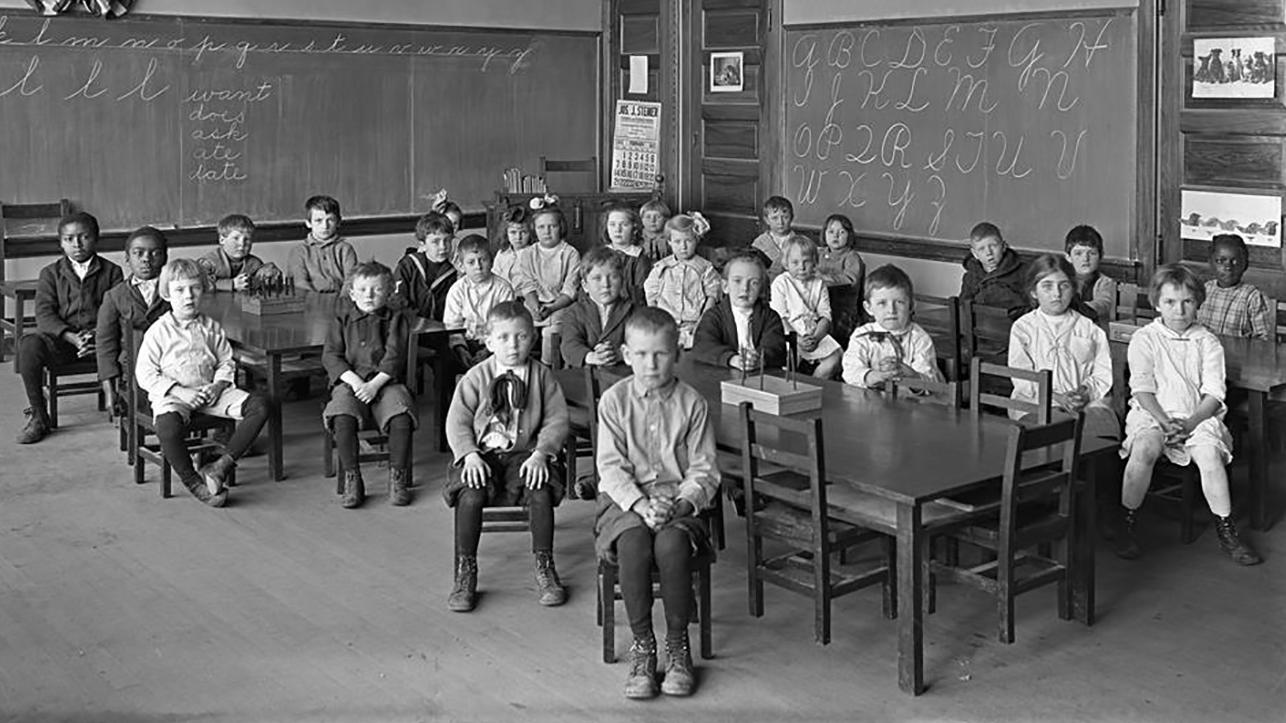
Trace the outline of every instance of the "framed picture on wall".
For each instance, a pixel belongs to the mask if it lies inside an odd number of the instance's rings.
[[[1193,40],[1194,62],[1192,98],[1274,98],[1276,89],[1275,39],[1271,37],[1246,37],[1242,38],[1197,38]]]
[[[743,86],[744,54],[739,51],[734,52],[711,52],[710,57],[710,92],[718,93],[742,92]]]
[[[1281,191],[1249,189],[1220,189],[1205,187],[1186,187],[1181,189],[1180,234],[1183,239],[1206,242],[1221,234],[1236,234],[1241,236],[1247,245],[1280,248],[1283,195]]]

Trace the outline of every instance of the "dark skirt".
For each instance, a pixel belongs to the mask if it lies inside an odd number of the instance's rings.
[[[481,453],[483,461],[488,465],[491,473],[484,488],[486,495],[486,506],[525,506],[527,487],[520,474],[521,465],[531,456],[531,450],[500,452],[490,451]],[[559,458],[549,460],[549,478],[545,485],[550,489],[553,505],[558,506],[565,494],[565,470]],[[443,496],[448,507],[454,507],[460,495],[467,487],[462,478],[463,465],[450,465],[447,484],[443,487]]]
[[[340,414],[351,416],[358,420],[360,429],[375,429],[385,431],[390,420],[400,414],[408,414],[412,421],[412,428],[418,427],[418,414],[414,399],[404,384],[389,382],[383,386],[371,404],[362,403],[355,395],[351,387],[341,382],[332,388],[330,400],[323,411],[323,421],[326,429],[331,430],[331,420]]]
[[[615,545],[616,539],[626,530],[637,527],[648,529],[640,516],[630,511],[623,510],[605,494],[600,493],[595,523],[595,547],[598,558],[612,564],[617,564]],[[708,525],[700,518],[692,515],[674,519],[662,526],[679,528],[688,534],[693,556],[702,556],[713,552]]]

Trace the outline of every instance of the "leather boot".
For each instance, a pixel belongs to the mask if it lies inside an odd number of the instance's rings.
[[[51,432],[50,423],[47,413],[44,409],[27,408],[23,411],[28,417],[27,423],[17,436],[16,441],[20,444],[33,444],[42,440]]]
[[[412,498],[409,489],[409,470],[390,467],[389,471],[388,494],[390,503],[395,506],[406,506],[410,504]]]
[[[630,648],[630,668],[624,688],[624,696],[631,699],[647,699],[655,697],[658,692],[656,681],[657,653],[655,637],[653,637],[646,639],[635,639]]]
[[[360,470],[344,470],[344,490],[341,501],[342,507],[349,509],[358,507],[363,503],[365,495],[363,479]]]
[[[216,493],[212,493],[207,484],[199,474],[186,478],[181,478],[181,482],[195,498],[212,507],[223,507],[226,503],[228,492],[226,488],[221,489]]]
[[[476,607],[477,567],[477,556],[460,555],[457,560],[455,574],[454,585],[448,599],[448,607],[451,611],[460,612],[470,612]]]
[[[1257,565],[1263,562],[1262,557],[1252,548],[1240,538],[1234,522],[1230,517],[1217,517],[1216,530],[1221,549],[1236,563],[1245,566]]]
[[[228,454],[224,454],[214,461],[201,467],[199,473],[212,495],[217,494],[228,486],[228,472],[236,466],[236,462]]]
[[[556,606],[564,604],[567,597],[565,588],[562,586],[555,568],[552,551],[548,550],[540,550],[535,552],[535,576],[540,594],[539,603],[544,606]]]
[[[1122,506],[1121,515],[1117,529],[1115,544],[1115,553],[1119,558],[1131,560],[1141,557],[1141,549],[1137,541],[1136,535],[1138,510]]]
[[[675,696],[686,696],[691,695],[695,682],[688,635],[685,628],[680,637],[671,637],[667,634],[666,646],[667,650],[667,663],[661,689],[663,694]]]

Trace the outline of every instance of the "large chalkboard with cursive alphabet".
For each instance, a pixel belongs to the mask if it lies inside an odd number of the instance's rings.
[[[397,215],[427,210],[426,198],[444,186],[461,206],[482,207],[508,167],[537,168],[539,157],[574,158],[595,156],[599,119],[596,34],[542,34],[410,26],[218,21],[168,17],[133,17],[109,22],[81,17],[45,18],[13,10],[0,18],[0,195],[7,202],[36,202],[65,197],[99,217],[105,227],[119,229],[147,223],[168,227],[205,225],[234,210],[263,221],[298,219],[307,196],[322,192],[339,198],[346,216]]]
[[[1061,18],[992,19],[789,29],[784,53],[786,126],[783,139],[783,177],[800,223],[820,224],[829,213],[847,213],[861,233],[890,238],[961,240],[979,220],[998,223],[1013,246],[1062,251],[1062,238],[1072,225],[1091,222],[1103,233],[1108,256],[1127,257],[1136,213],[1136,24],[1131,12]]]

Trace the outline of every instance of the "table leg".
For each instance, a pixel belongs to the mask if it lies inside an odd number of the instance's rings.
[[[1110,465],[1112,460],[1105,456],[1091,461],[1086,467],[1084,492],[1077,497],[1075,515],[1075,541],[1070,550],[1072,568],[1071,580],[1072,614],[1074,619],[1088,626],[1093,625],[1095,620],[1095,548],[1097,503],[1096,496],[1100,467]]]
[[[270,478],[275,481],[283,480],[283,430],[281,397],[283,393],[281,386],[283,382],[281,370],[281,355],[269,353],[267,358],[268,422],[269,443],[268,458]]]
[[[913,695],[918,695],[924,691],[923,670],[923,658],[924,582],[921,566],[925,551],[923,531],[921,527],[922,511],[919,505],[900,504],[897,511],[897,533],[898,651],[898,680],[900,689]]]
[[[1252,530],[1267,530],[1268,521],[1266,511],[1268,502],[1267,487],[1269,449],[1266,392],[1249,390],[1248,395],[1249,408],[1248,461],[1251,525]]]

